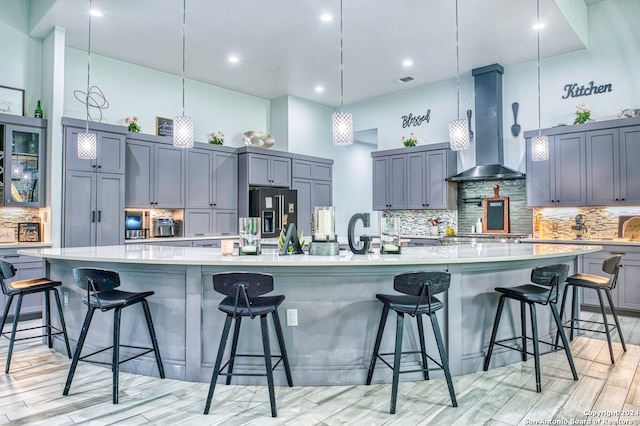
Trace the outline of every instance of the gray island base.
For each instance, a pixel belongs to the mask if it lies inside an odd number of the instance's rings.
[[[331,385],[364,384],[382,307],[375,297],[376,293],[393,293],[393,278],[396,273],[420,270],[448,271],[452,276],[450,290],[442,296],[446,307],[438,313],[448,351],[452,375],[458,375],[481,371],[499,296],[494,291],[495,286],[511,286],[528,283],[532,267],[557,263],[569,263],[571,274],[579,269],[581,254],[602,250],[599,246],[540,244],[483,244],[452,246],[405,248],[400,256],[380,254],[325,256],[263,254],[259,256],[222,256],[219,249],[132,244],[119,246],[25,249],[18,253],[46,258],[47,277],[63,282],[62,292],[68,293],[68,305],[63,307],[69,337],[75,347],[86,310],[80,299],[85,295],[73,282],[72,268],[87,266],[116,270],[121,274],[122,290],[137,291],[154,290],[149,302],[167,377],[180,380],[206,382],[210,380],[225,316],[216,308],[223,296],[213,291],[212,274],[223,271],[255,271],[271,273],[275,279],[275,293],[287,296],[279,311],[284,327],[284,335],[295,385]],[[149,343],[142,310],[131,309],[122,316],[121,343],[144,346]],[[113,314],[95,315],[85,346],[87,351],[111,345]],[[263,353],[258,321],[246,321],[239,339],[238,353]],[[505,339],[520,333],[519,305],[512,303],[504,308],[499,335]],[[120,369],[145,375],[158,375],[152,355],[123,364]],[[549,340],[556,330],[546,310],[539,310],[538,318],[540,338]],[[520,361],[520,354],[515,351],[495,350],[491,368]],[[392,352],[395,338],[395,314],[387,322],[381,352]],[[236,360],[236,368],[263,373],[264,365],[260,359],[245,358]],[[391,369],[377,367],[373,382],[391,382]],[[263,377],[235,377],[233,384],[265,384]],[[405,333],[405,350],[418,347],[417,332]],[[298,326],[286,326],[286,309],[297,309]],[[437,359],[437,350],[431,333],[427,330],[427,351]],[[285,373],[275,370],[274,379],[279,386],[285,383]],[[402,380],[419,380],[421,375],[411,373],[400,376]],[[403,366],[418,365],[418,358],[403,359]],[[54,348],[63,352],[63,342],[57,339]],[[272,331],[272,347],[277,348]]]

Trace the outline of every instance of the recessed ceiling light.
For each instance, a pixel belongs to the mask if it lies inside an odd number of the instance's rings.
[[[316,86],[314,90],[319,93],[323,92],[324,90],[325,89],[321,86]]]
[[[103,14],[100,10],[92,8],[89,12],[92,15],[90,16],[98,17],[102,17],[103,15]]]
[[[535,30],[539,30],[544,28],[545,26],[545,24],[543,23],[539,23],[535,24],[532,28]]]
[[[333,20],[333,16],[329,14],[324,14],[320,16],[320,20],[324,22],[329,22]]]
[[[228,61],[232,63],[236,63],[239,62],[239,57],[235,56],[236,55],[232,55],[228,57]]]
[[[407,59],[403,61],[402,65],[405,67],[409,67],[413,65],[414,64],[412,60],[408,59]]]

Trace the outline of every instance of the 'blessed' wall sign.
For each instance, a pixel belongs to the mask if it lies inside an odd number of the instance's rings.
[[[424,122],[429,123],[430,119],[430,109],[423,115],[417,115],[415,116],[411,113],[407,115],[404,115],[401,117],[402,121],[402,127],[405,128],[412,126],[420,126]]]

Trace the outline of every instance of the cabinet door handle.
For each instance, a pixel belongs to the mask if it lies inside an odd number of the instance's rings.
[[[625,198],[621,198],[621,201],[625,201]]]
[[[101,211],[98,211],[98,222],[101,222]]]
[[[615,198],[615,201],[620,201],[620,199],[619,198]]]
[[[97,212],[93,211],[91,213],[91,222],[94,223],[96,218],[96,213]]]
[[[203,236],[206,234],[202,233],[196,233],[195,236]]]
[[[93,163],[92,168],[96,168],[96,165],[94,164]]]
[[[97,168],[99,169],[103,166],[100,165],[98,165]]]
[[[21,256],[17,254],[9,254],[7,255],[3,255],[3,258],[17,258]]]
[[[612,255],[626,255],[626,252],[611,252]]]

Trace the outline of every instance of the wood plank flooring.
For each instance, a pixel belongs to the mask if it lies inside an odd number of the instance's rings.
[[[0,374],[0,424],[21,425],[134,425],[143,424],[166,425],[483,425],[516,425],[539,424],[553,420],[576,424],[580,421],[594,420],[640,424],[640,320],[633,317],[621,317],[621,325],[627,339],[628,353],[623,353],[617,336],[615,346],[616,365],[611,366],[605,336],[586,333],[575,339],[571,345],[580,380],[573,382],[564,353],[560,351],[542,356],[542,393],[536,393],[532,360],[510,366],[453,378],[460,407],[452,408],[444,379],[399,384],[397,414],[389,415],[390,385],[276,388],[278,417],[271,418],[266,387],[223,385],[217,386],[211,413],[205,417],[202,413],[209,384],[164,380],[125,373],[120,373],[120,404],[111,404],[111,371],[105,368],[85,363],[79,365],[69,396],[61,396],[70,361],[64,356],[35,341],[16,343],[10,374]],[[4,370],[8,340],[0,340],[0,364]],[[621,411],[599,417],[589,415],[588,411],[604,412]]]

